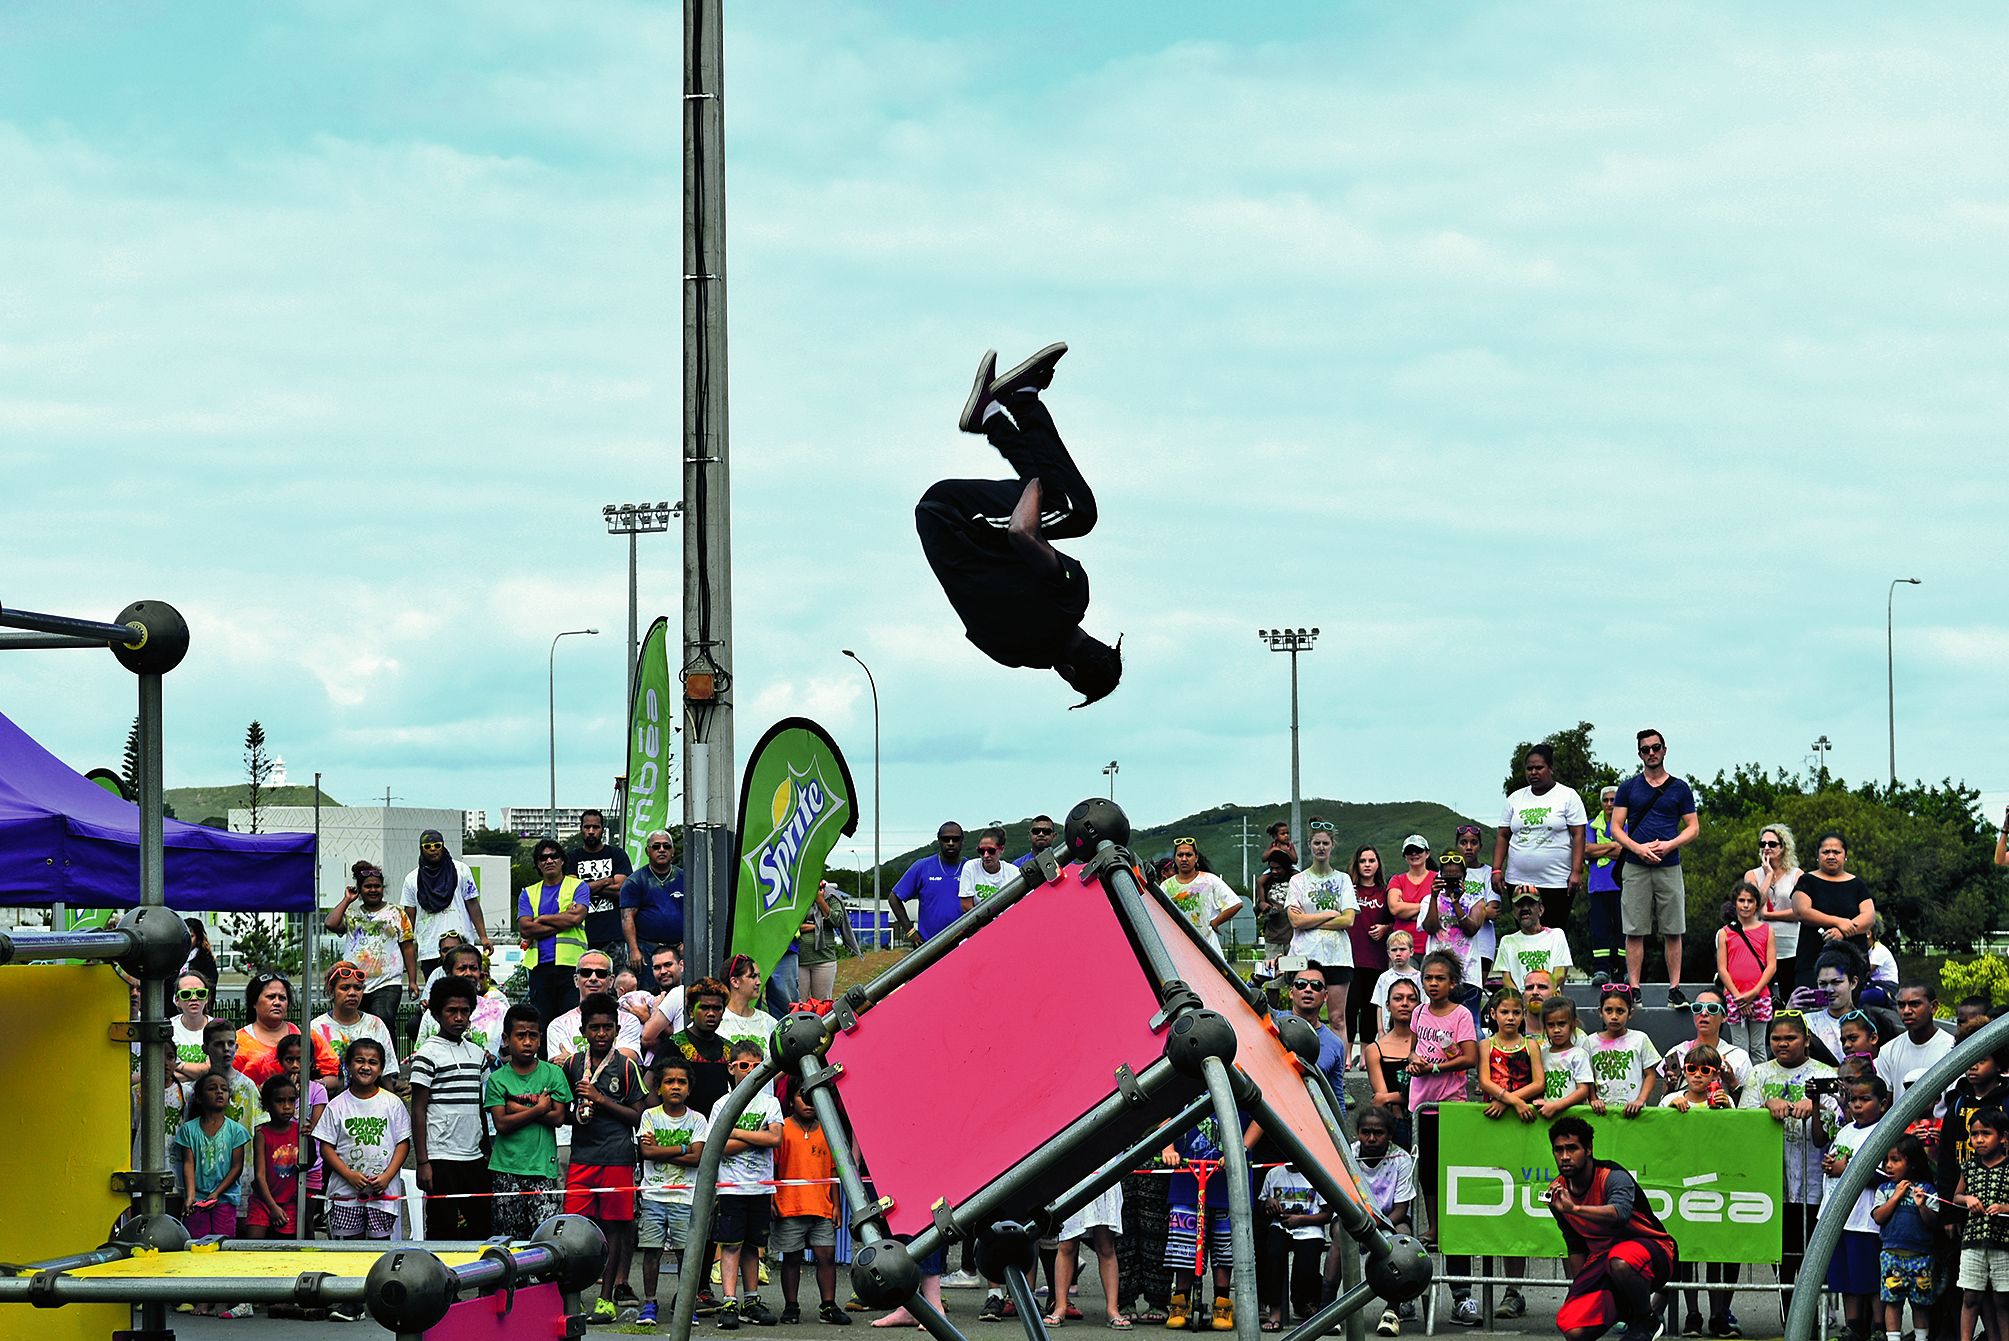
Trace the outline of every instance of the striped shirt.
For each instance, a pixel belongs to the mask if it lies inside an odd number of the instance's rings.
[[[486,1065],[489,1059],[486,1049],[464,1038],[455,1043],[437,1035],[427,1039],[409,1059],[409,1083],[428,1092],[426,1123],[428,1159],[473,1160],[482,1158],[481,1141],[484,1129],[482,1104]]]

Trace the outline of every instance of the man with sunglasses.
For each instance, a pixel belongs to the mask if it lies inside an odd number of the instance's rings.
[[[1680,848],[1693,841],[1701,829],[1695,799],[1688,782],[1665,769],[1666,743],[1661,732],[1649,728],[1636,733],[1642,771],[1620,785],[1612,812],[1611,836],[1625,852],[1621,881],[1621,917],[1626,946],[1627,981],[1636,988],[1642,983],[1646,938],[1657,928],[1662,937],[1669,981],[1668,1004],[1679,1009],[1689,1004],[1680,987],[1685,926],[1685,888],[1680,863]]]
[[[469,867],[449,854],[441,831],[429,828],[420,835],[418,865],[404,877],[399,902],[413,925],[414,943],[418,948],[420,973],[431,976],[441,963],[440,940],[449,931],[465,941],[478,941],[486,953],[494,950],[479,902],[479,888]]]
[[[1307,962],[1287,978],[1289,1012],[1313,1027],[1318,1038],[1319,1051],[1317,1067],[1330,1082],[1343,1116],[1345,1109],[1345,1072],[1347,1064],[1347,1048],[1339,1033],[1320,1021],[1320,1012],[1325,1005],[1329,986],[1327,970],[1317,962]]]
[[[681,957],[685,933],[685,874],[674,864],[675,850],[674,839],[668,831],[660,829],[648,834],[645,840],[646,866],[632,871],[620,889],[619,904],[628,965],[639,970],[644,963],[650,963],[657,947],[674,946]]]
[[[570,989],[572,973],[588,945],[583,927],[590,905],[590,892],[581,880],[564,872],[564,848],[548,837],[534,845],[532,857],[540,881],[518,892],[516,903],[516,929],[526,951],[529,1000],[546,1022],[562,1011],[573,995]]]
[[[1052,848],[1057,836],[1057,824],[1050,815],[1040,814],[1030,819],[1028,831],[1029,851],[1014,863],[1021,870],[1036,876],[1038,855]],[[1064,865],[1066,853],[1055,854]]]
[[[901,875],[892,890],[890,911],[904,939],[916,947],[949,925],[961,913],[960,890],[964,831],[956,821],[945,821],[939,826],[936,837],[939,852],[920,858]],[[909,920],[905,906],[907,900],[917,901],[918,928]]]
[[[1086,535],[1097,521],[1096,501],[1040,397],[1067,345],[1056,342],[1000,376],[994,350],[984,353],[958,423],[963,432],[984,435],[1014,469],[1016,480],[945,479],[932,484],[916,506],[916,525],[923,552],[973,644],[1001,666],[1051,668],[1090,704],[1112,693],[1121,677],[1120,639],[1114,648],[1087,634],[1080,625],[1089,603],[1089,580],[1083,564],[1053,547],[1052,541]]]
[[[552,1020],[545,1030],[545,1051],[547,1059],[563,1068],[575,1054],[585,1051],[587,1040],[578,1004]],[[587,950],[580,956],[574,976],[580,1006],[588,997],[612,993],[613,965],[611,956],[601,950]],[[615,1049],[639,1063],[642,1051],[642,1023],[630,1012],[618,1011]]]
[[[625,882],[632,873],[632,864],[624,848],[604,844],[605,822],[601,811],[589,809],[582,811],[578,845],[567,851],[564,871],[586,882],[591,894],[590,908],[584,927],[588,945],[613,951],[623,948],[620,894]]]

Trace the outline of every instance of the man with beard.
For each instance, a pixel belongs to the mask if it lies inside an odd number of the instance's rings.
[[[1628,1338],[1652,1338],[1657,1331],[1653,1295],[1672,1279],[1680,1262],[1675,1241],[1657,1218],[1633,1175],[1615,1162],[1596,1159],[1593,1154],[1594,1130],[1584,1119],[1566,1115],[1549,1129],[1557,1177],[1549,1188],[1549,1206],[1566,1242],[1565,1269],[1573,1281],[1556,1320],[1566,1341],[1595,1341],[1618,1322],[1626,1322]]]
[[[599,810],[589,809],[582,812],[578,845],[566,852],[564,872],[586,883],[591,901],[584,927],[587,945],[615,954],[625,951],[619,905],[620,893],[633,868],[624,848],[604,845],[605,818]]]

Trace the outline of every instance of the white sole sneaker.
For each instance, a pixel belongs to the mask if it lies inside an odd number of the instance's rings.
[[[982,412],[992,399],[991,386],[995,378],[996,350],[986,350],[980,361],[972,386],[958,421],[959,431],[982,434]]]

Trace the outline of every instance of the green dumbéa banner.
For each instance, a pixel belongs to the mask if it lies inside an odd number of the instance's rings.
[[[659,616],[651,625],[638,651],[635,699],[631,705],[626,800],[622,839],[631,862],[637,869],[647,864],[646,837],[652,831],[669,828],[669,814],[671,753],[674,747],[673,718],[679,707],[670,690],[667,618]]]
[[[840,752],[823,727],[805,718],[787,718],[770,728],[750,754],[741,788],[738,830],[741,846],[731,940],[732,952],[749,954],[764,973],[771,971],[806,918],[824,873],[827,856],[840,837],[854,833],[857,826],[853,781]]]
[[[1764,1110],[1648,1110],[1629,1120],[1614,1112],[1600,1118],[1579,1107],[1569,1111],[1590,1121],[1595,1131],[1595,1157],[1621,1164],[1637,1178],[1652,1208],[1676,1239],[1684,1261],[1774,1263],[1780,1260],[1783,1189],[1783,1127]],[[1542,1197],[1556,1175],[1545,1121],[1525,1124],[1510,1116],[1489,1120],[1478,1103],[1444,1104],[1440,1119],[1438,1187],[1441,1212],[1440,1241],[1445,1252],[1472,1255],[1561,1257],[1563,1237]]]

